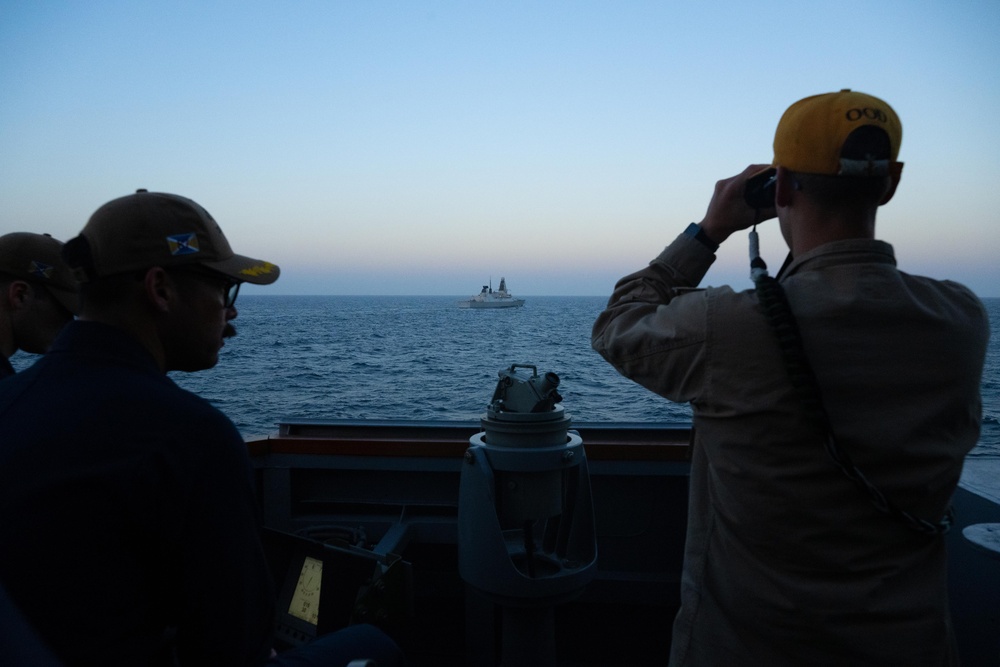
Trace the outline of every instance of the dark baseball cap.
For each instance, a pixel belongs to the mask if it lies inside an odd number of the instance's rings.
[[[281,273],[279,267],[271,262],[235,254],[218,224],[206,210],[194,201],[177,195],[139,190],[135,193],[105,203],[92,215],[79,236],[67,242],[64,255],[82,281],[160,266],[165,268],[188,265],[200,265],[239,281],[263,285],[275,282]]]
[[[15,232],[0,236],[0,273],[43,286],[56,300],[74,315],[79,311],[79,285],[70,268],[62,257],[63,243],[46,234],[41,234],[26,232]]]

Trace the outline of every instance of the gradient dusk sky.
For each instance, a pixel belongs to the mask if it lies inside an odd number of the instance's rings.
[[[848,88],[883,96],[902,117],[904,176],[895,198],[879,215],[878,236],[892,243],[904,271],[962,281],[983,297],[1000,297],[1000,4],[997,0],[838,2],[505,1],[151,2],[0,0],[0,231],[44,231],[64,240],[76,234],[99,204],[141,188],[182,194],[198,201],[216,217],[236,251],[280,264],[283,277],[272,287],[247,289],[247,293],[308,294],[470,295],[504,275],[514,295],[609,295],[616,279],[645,265],[692,220],[701,220],[716,180],[737,173],[751,162],[770,162],[774,125],[787,106],[806,95]],[[724,245],[704,284],[750,288],[745,235],[737,234]],[[760,227],[763,257],[776,270],[786,252],[775,223]]]

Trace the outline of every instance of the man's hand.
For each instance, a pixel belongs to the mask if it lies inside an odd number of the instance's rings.
[[[705,216],[700,225],[707,236],[713,241],[720,244],[733,233],[750,227],[757,222],[775,217],[776,213],[775,208],[761,209],[759,220],[755,220],[756,210],[748,205],[743,197],[747,179],[772,166],[765,164],[753,164],[737,175],[717,182],[714,193]]]

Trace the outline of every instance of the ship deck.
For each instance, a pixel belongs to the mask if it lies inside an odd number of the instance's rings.
[[[503,615],[497,604],[469,587],[458,574],[459,480],[469,438],[482,430],[478,422],[341,421],[283,421],[277,434],[249,440],[265,526],[283,533],[300,534],[333,527],[365,536],[366,549],[405,575],[392,577],[392,602],[372,616],[371,599],[355,604],[355,620],[378,620],[397,639],[415,666],[499,665]],[[597,574],[576,599],[554,606],[554,629],[557,664],[563,667],[665,664],[669,649],[671,624],[677,608],[687,508],[690,427],[684,424],[580,424],[572,425],[584,441],[592,488],[598,551]],[[1000,522],[999,459],[970,459],[955,499],[958,523],[947,537],[951,563],[952,610],[964,665],[996,665],[1000,650],[1000,613],[994,601],[1000,596],[1000,561],[962,536],[967,525]],[[279,557],[274,576],[277,585],[287,578],[288,561]]]

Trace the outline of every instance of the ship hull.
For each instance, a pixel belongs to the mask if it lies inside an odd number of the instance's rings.
[[[507,301],[481,301],[469,300],[457,302],[460,308],[485,309],[510,308],[522,307],[524,304],[524,299],[515,299]]]

